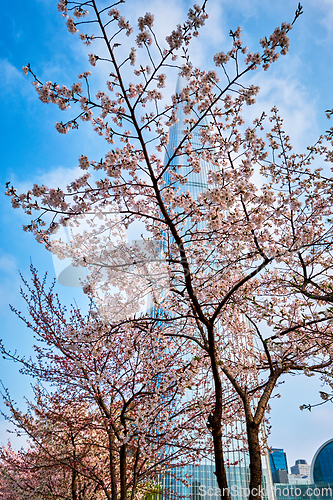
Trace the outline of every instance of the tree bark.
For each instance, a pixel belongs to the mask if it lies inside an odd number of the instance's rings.
[[[249,500],[261,500],[262,471],[262,466],[260,445],[259,434],[259,425],[252,420],[252,421],[247,420],[247,428],[248,444],[250,460],[250,482],[249,487],[250,491],[249,496]]]
[[[210,425],[213,438],[214,449],[215,465],[216,470],[215,471],[216,476],[218,485],[221,491],[221,498],[224,500],[230,500],[230,496],[226,474],[224,458],[222,442],[222,432],[221,419],[216,418],[215,414],[210,415],[208,419]]]
[[[217,482],[221,492],[221,498],[224,500],[230,500],[230,496],[226,474],[223,450],[222,435],[222,383],[218,368],[218,365],[216,355],[216,349],[213,326],[207,328],[208,332],[209,353],[213,375],[215,390],[215,404],[214,411],[208,418],[208,422],[211,429],[213,439],[216,474]]]
[[[72,500],[77,500],[77,472],[75,468],[75,466],[72,470],[72,474],[71,489]]]
[[[108,430],[109,444],[109,464],[110,472],[111,486],[111,490],[112,500],[117,500],[117,488],[116,469],[115,452],[115,448],[113,431],[110,427]]]
[[[126,471],[127,467],[126,460],[127,446],[126,444],[122,444],[120,450],[120,500],[127,500],[127,490]]]
[[[71,441],[73,448],[73,460],[72,473],[71,488],[71,492],[72,500],[77,500],[77,479],[76,460],[76,455],[75,440],[73,435],[71,432]]]

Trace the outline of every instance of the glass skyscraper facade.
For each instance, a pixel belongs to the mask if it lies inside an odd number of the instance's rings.
[[[317,451],[313,459],[311,467],[311,478],[314,483],[333,483],[333,439],[330,439],[321,446]]]
[[[214,459],[213,455],[201,460],[199,465],[189,465],[167,471],[160,481],[166,493],[164,499],[181,498],[199,500],[218,500],[220,495],[216,479]],[[225,460],[231,463],[237,463],[237,465],[230,465],[226,470],[230,494],[233,500],[247,500],[250,474],[249,469],[249,455],[242,450],[243,444],[234,439],[228,440],[229,444],[225,446]],[[208,187],[208,172],[214,169],[213,165],[205,161],[201,161],[201,170],[198,174],[191,170],[185,156],[179,156],[174,158],[170,164],[171,169],[173,164],[179,166],[178,172],[188,180],[184,185],[178,183],[179,192],[189,191],[194,199]],[[63,281],[59,280],[66,286],[80,286],[86,275],[85,268],[73,267],[70,262],[59,261],[61,265],[57,268],[58,258],[54,262],[57,278],[63,273]],[[169,140],[166,155],[166,162],[172,156],[183,135],[185,115],[180,105],[178,112],[178,122],[170,128]],[[263,475],[262,484],[263,500],[274,500],[273,485],[271,475],[268,453],[262,455],[262,465]],[[227,436],[244,434],[246,431],[244,422],[238,421],[224,431]],[[188,218],[183,230],[184,240],[189,242],[191,232],[193,228],[193,222]],[[198,132],[194,133],[191,141],[194,149],[202,147]],[[171,185],[173,181],[168,170],[164,174],[165,186]],[[178,80],[176,92],[180,93],[182,86],[181,79]],[[197,229],[204,229],[204,223],[194,223]],[[66,234],[62,239],[69,242],[71,238]],[[73,269],[80,272],[79,277],[74,276]]]
[[[199,466],[188,466],[171,470],[163,479],[163,487],[171,492],[165,494],[165,498],[172,498],[172,491],[177,497],[190,498],[197,500],[216,500],[221,498],[216,479],[214,457],[202,459]],[[227,469],[229,491],[233,500],[244,500],[248,498],[248,490],[250,474],[249,467],[249,454],[243,451],[243,444],[234,439],[225,446],[225,459],[230,463],[237,463],[237,465],[230,465]],[[167,169],[164,175],[165,186],[173,185],[178,188],[178,193],[189,192],[194,199],[208,187],[208,172],[214,170],[214,166],[206,161],[201,161],[201,170],[198,174],[193,171],[187,161],[186,155],[175,156],[169,164],[169,169],[177,165],[177,172],[188,179],[185,184],[172,184],[172,177]],[[169,130],[169,140],[165,157],[165,163],[169,162],[184,135],[184,119],[190,116],[185,115],[180,105],[177,114],[178,121]],[[262,456],[262,468],[263,472],[262,487],[262,497],[268,500],[274,500],[274,494],[268,452]],[[189,241],[192,232],[204,227],[203,223],[194,222],[188,217],[182,231],[184,242]],[[225,435],[244,435],[246,431],[245,422],[238,421],[230,428],[225,430]],[[191,142],[194,149],[203,147],[197,130],[192,136]],[[176,93],[180,94],[183,84],[182,79],[178,78]],[[208,122],[203,121],[203,125]]]
[[[283,449],[271,448],[269,451],[269,455],[271,470],[272,473],[278,470],[284,469],[288,472],[287,458],[286,454]]]

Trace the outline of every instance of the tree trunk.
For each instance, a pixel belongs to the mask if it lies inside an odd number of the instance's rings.
[[[140,453],[140,443],[139,441],[136,451],[136,456],[134,465],[133,470],[133,480],[131,496],[131,500],[134,500],[138,479],[138,468]]]
[[[127,498],[127,494],[126,467],[127,469],[126,458],[127,446],[126,444],[122,444],[120,450],[120,490],[121,488],[120,495],[120,500],[126,500]]]
[[[230,500],[230,496],[228,487],[228,483],[226,475],[225,465],[223,452],[222,441],[222,430],[221,419],[215,417],[215,413],[209,416],[208,420],[210,425],[213,438],[214,449],[215,465],[215,472],[217,480],[218,485],[221,491],[221,498],[224,500]]]
[[[112,500],[117,500],[117,488],[116,469],[115,452],[115,448],[113,431],[110,427],[108,430],[109,444],[109,464],[110,472],[111,486],[111,490]]]
[[[223,450],[222,437],[222,382],[220,377],[216,355],[216,349],[213,326],[208,329],[209,356],[210,357],[215,389],[215,406],[214,411],[208,418],[208,422],[212,432],[214,448],[215,465],[216,471],[215,471],[217,482],[221,492],[221,498],[224,500],[230,500],[230,496],[226,474]]]
[[[77,500],[77,471],[76,466],[77,468],[76,453],[76,448],[75,441],[73,433],[71,433],[71,441],[73,449],[72,466],[72,471],[71,488],[71,492],[72,500]]]
[[[71,488],[71,492],[72,500],[77,500],[77,473],[75,467],[72,470],[72,475]]]
[[[247,421],[247,428],[248,444],[250,460],[250,482],[249,487],[250,491],[249,496],[249,500],[261,500],[262,471],[262,464],[260,447],[259,434],[259,425],[251,421]]]

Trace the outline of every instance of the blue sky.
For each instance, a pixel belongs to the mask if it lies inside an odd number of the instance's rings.
[[[52,80],[69,86],[75,81],[79,72],[92,69],[87,60],[87,50],[76,37],[68,33],[63,20],[57,10],[55,0],[13,0],[2,9],[2,27],[0,37],[0,83],[2,114],[1,131],[1,187],[9,180],[20,190],[28,189],[34,182],[42,182],[53,187],[71,180],[75,175],[78,158],[82,153],[98,160],[106,150],[103,141],[92,133],[88,125],[65,136],[56,132],[54,122],[68,118],[57,107],[40,103],[28,77],[24,77],[20,68],[29,62],[42,80]],[[296,150],[302,150],[330,125],[326,120],[324,110],[333,107],[332,85],[333,75],[333,2],[329,0],[304,0],[304,11],[291,33],[291,48],[289,54],[281,59],[267,72],[251,72],[251,80],[262,88],[254,113],[259,116],[262,110],[268,111],[275,104],[280,110]],[[9,302],[19,309],[24,307],[18,293],[20,284],[18,270],[28,277],[30,260],[43,272],[48,271],[51,277],[55,275],[50,254],[28,234],[20,228],[27,218],[17,210],[11,209],[9,199],[0,194],[2,216],[0,254],[0,291],[1,337],[9,347],[28,353],[33,340],[30,334],[8,308]],[[310,412],[300,412],[299,407],[302,403],[317,402],[320,386],[318,380],[299,377],[287,377],[280,391],[282,397],[272,401],[270,446],[285,448],[291,466],[296,458],[305,458],[310,462],[315,451],[324,441],[332,437],[333,405],[326,405]],[[274,4],[267,0],[208,0],[207,7],[210,18],[193,50],[195,63],[209,69],[215,52],[229,49],[229,30],[242,26],[244,40],[251,50],[258,51],[258,41],[283,21],[291,21],[298,2],[282,0]],[[174,26],[184,18],[189,2],[182,0],[153,0],[144,3],[138,0],[128,0],[124,7],[127,16],[132,22],[147,11],[155,14],[157,30],[162,40]],[[18,366],[0,359],[0,378],[18,400],[30,393],[29,381],[18,375]],[[67,302],[74,298],[80,305],[85,302],[80,291],[58,286],[59,295]],[[6,441],[5,423],[0,423],[0,441]],[[103,70],[97,67],[95,77],[97,82],[103,82]]]

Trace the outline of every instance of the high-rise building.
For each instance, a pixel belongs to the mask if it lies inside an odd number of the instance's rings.
[[[278,470],[282,469],[288,472],[287,456],[283,449],[271,448],[270,447],[269,452],[270,465],[272,473],[273,473]]]
[[[175,492],[177,498],[191,498],[195,500],[220,500],[220,495],[216,479],[214,457],[202,459],[199,466],[190,465],[172,470],[172,474],[166,474],[161,480],[163,487]],[[225,458],[231,463],[238,464],[227,467],[227,476],[230,494],[233,500],[247,500],[250,474],[248,453],[240,451],[243,447],[234,439],[226,449]],[[205,161],[201,162],[201,173],[189,172],[189,167],[185,158],[181,156],[173,160],[170,165],[180,165],[178,172],[187,178],[186,185],[177,184],[180,192],[188,191],[195,198],[208,187],[208,173],[214,167]],[[54,258],[55,271],[59,282],[66,286],[81,286],[86,276],[85,268],[74,267],[68,258],[64,261]],[[178,122],[170,128],[169,140],[167,148],[166,158],[171,157],[183,136],[184,122],[185,116],[181,107],[178,108]],[[262,468],[263,472],[262,487],[262,499],[269,500],[274,500],[273,486],[268,452],[262,456]],[[234,424],[232,428],[225,430],[225,434],[246,434],[245,423],[239,421]],[[192,141],[193,148],[202,146],[198,132],[193,134]],[[70,243],[70,236],[64,227],[61,237],[65,242]],[[166,171],[164,175],[164,180],[167,186],[171,184],[170,172]],[[181,79],[179,78],[176,91],[180,93],[182,86]],[[191,228],[189,219],[184,229],[190,234]],[[196,227],[202,228],[202,223]]]
[[[202,459],[200,466],[188,466],[172,470],[172,474],[163,478],[164,486],[175,492],[177,496],[185,498],[193,498],[197,500],[217,500],[221,498],[216,479],[214,457]],[[249,467],[249,456],[247,452],[240,451],[244,445],[232,438],[231,444],[225,446],[226,451],[225,458],[231,463],[237,463],[237,465],[231,465],[226,469],[230,495],[233,500],[246,500],[249,494],[248,490],[250,474]],[[170,167],[177,166],[177,172],[186,177],[187,181],[184,185],[171,181],[169,172],[165,171],[164,178],[165,184],[176,186],[180,193],[189,191],[190,195],[195,199],[201,193],[208,188],[208,172],[214,170],[213,165],[205,161],[201,161],[201,171],[197,174],[190,169],[186,156],[182,155],[174,158],[170,163]],[[190,117],[185,115],[180,105],[177,112],[178,121],[170,128],[166,156],[166,162],[170,159],[179,143],[184,136],[184,119]],[[262,484],[263,498],[270,500],[274,498],[272,478],[269,464],[268,453],[262,456],[263,475]],[[239,421],[225,431],[225,434],[233,435],[246,434],[245,423]],[[189,238],[194,227],[201,230],[204,223],[196,224],[188,218],[186,224],[183,228],[183,234],[186,230]],[[191,142],[193,149],[202,147],[198,131],[192,134]],[[176,93],[180,94],[183,84],[182,79],[178,78]],[[187,486],[179,479],[186,479]],[[174,479],[176,475],[179,480]]]
[[[294,475],[299,475],[304,478],[309,478],[310,480],[310,466],[305,459],[299,459],[295,461],[295,465],[291,467],[291,474]]]
[[[295,485],[310,484],[310,465],[307,464],[306,460],[302,459],[296,460],[295,465],[291,467],[291,474],[288,474],[287,456],[283,449],[271,448],[269,451],[270,464],[272,473],[273,484],[286,484]]]

